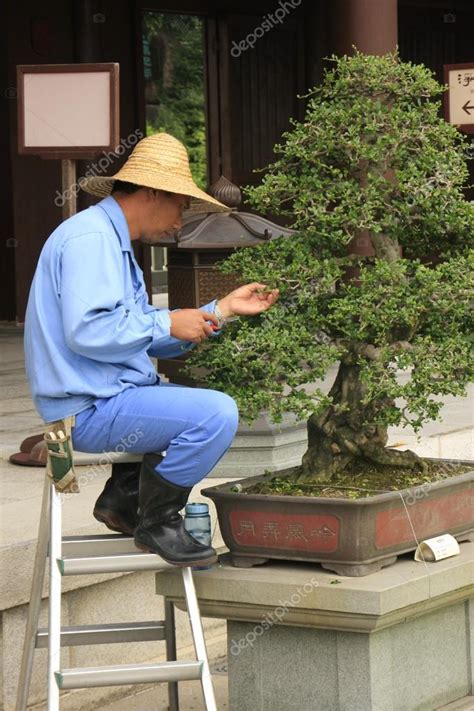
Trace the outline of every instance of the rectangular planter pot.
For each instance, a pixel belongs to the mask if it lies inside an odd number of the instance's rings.
[[[361,499],[234,493],[235,481],[204,489],[202,494],[212,499],[216,505],[221,532],[236,567],[248,567],[275,559],[321,563],[322,567],[346,576],[363,576],[394,563],[399,555],[416,549],[417,542],[448,532],[459,540],[474,540],[474,466],[472,471],[440,481],[393,492],[384,493]],[[244,488],[269,478],[261,476],[248,479],[241,483]],[[278,473],[279,477],[291,473],[290,469]]]

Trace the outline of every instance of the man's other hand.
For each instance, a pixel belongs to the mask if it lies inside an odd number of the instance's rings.
[[[279,293],[278,289],[269,290],[266,285],[254,282],[243,286],[233,291],[218,301],[219,308],[224,318],[229,318],[234,315],[250,316],[257,315],[270,308],[278,299]]]
[[[200,343],[213,333],[214,329],[208,322],[218,325],[218,318],[212,313],[204,312],[197,309],[183,309],[170,312],[171,326],[171,336],[184,341],[190,341],[196,343]]]

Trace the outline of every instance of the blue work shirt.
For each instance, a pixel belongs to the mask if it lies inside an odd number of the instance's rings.
[[[62,223],[49,237],[42,250],[30,291],[25,324],[25,357],[27,374],[35,406],[46,423],[76,414],[92,405],[95,398],[109,398],[129,388],[158,384],[159,379],[150,356],[165,358],[178,356],[193,347],[192,343],[179,340],[170,335],[171,320],[168,310],[156,308],[149,304],[141,269],[135,260],[125,215],[114,197],[108,197],[96,205],[80,212]],[[214,300],[201,309],[212,312],[215,306]]]

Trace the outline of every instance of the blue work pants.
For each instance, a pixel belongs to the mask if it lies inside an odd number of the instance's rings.
[[[119,454],[126,453],[141,454],[166,452],[166,456],[156,469],[162,477],[180,486],[191,487],[205,477],[215,466],[232,443],[238,424],[238,411],[234,400],[226,394],[212,390],[174,386],[162,383],[158,385],[130,388],[110,398],[98,398],[92,406],[76,415],[75,426],[72,431],[73,447],[78,451],[95,453],[106,452]]]

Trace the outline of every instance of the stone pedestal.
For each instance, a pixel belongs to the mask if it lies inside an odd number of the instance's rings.
[[[363,578],[336,577],[316,565],[272,563],[257,569],[237,569],[224,562],[210,570],[196,573],[195,578],[201,611],[205,616],[228,619],[229,711],[285,711],[296,708],[300,711],[432,711],[473,693],[474,671],[474,543],[462,543],[460,555],[435,563],[416,563],[411,554],[402,557],[395,565]],[[157,576],[157,593],[169,596],[182,606],[183,596],[179,571],[171,570]]]
[[[267,415],[263,414],[250,425],[240,424],[238,431],[231,447],[207,478],[208,480],[213,477],[233,479],[243,477],[249,477],[263,474],[265,470],[278,471],[301,464],[302,457],[307,448],[307,425],[305,421],[297,422],[293,415],[286,415],[282,423],[275,424],[270,421]]]

